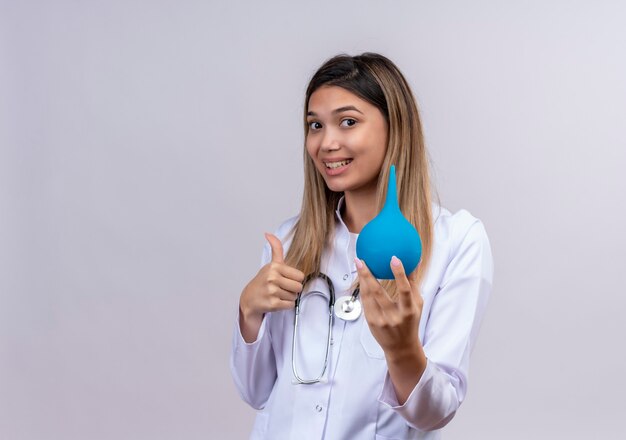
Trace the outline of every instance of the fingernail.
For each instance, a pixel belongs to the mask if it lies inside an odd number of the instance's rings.
[[[358,269],[362,269],[363,268],[363,264],[360,259],[359,260],[356,256],[354,259],[356,265]]]
[[[391,265],[395,267],[400,266],[401,263],[399,259],[394,255],[391,259]]]

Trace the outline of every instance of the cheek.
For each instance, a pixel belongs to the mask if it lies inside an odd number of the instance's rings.
[[[311,140],[312,139],[307,139],[305,143],[305,147],[308,154],[315,162],[318,150],[316,143]]]
[[[385,156],[387,148],[387,140],[385,135],[381,135],[377,133],[370,133],[369,135],[364,137],[360,139],[360,143],[355,144],[359,146],[355,150],[368,157],[372,160],[376,161]]]
[[[387,148],[388,140],[386,133],[381,133],[381,136],[378,137],[376,146],[379,154],[380,156],[384,157],[386,153]]]

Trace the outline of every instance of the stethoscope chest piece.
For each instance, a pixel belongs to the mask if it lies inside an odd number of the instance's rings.
[[[343,320],[348,321],[353,321],[359,318],[362,312],[362,306],[359,300],[353,295],[347,295],[349,296],[344,296],[337,299],[334,310],[337,317]]]

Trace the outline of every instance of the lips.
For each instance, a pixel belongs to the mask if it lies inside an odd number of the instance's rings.
[[[335,176],[340,174],[349,169],[352,163],[353,159],[344,159],[342,160],[331,160],[333,161],[324,160],[325,172],[327,176]]]

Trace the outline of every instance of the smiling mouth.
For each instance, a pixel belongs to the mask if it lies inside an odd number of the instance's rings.
[[[336,162],[332,162],[324,163],[325,167],[328,169],[334,169],[339,168],[348,164],[352,162],[352,159],[349,159],[345,160]]]

